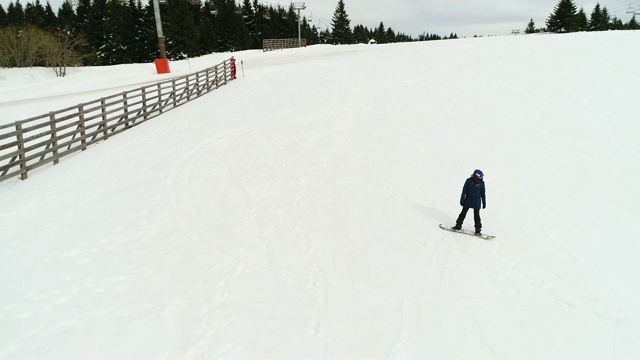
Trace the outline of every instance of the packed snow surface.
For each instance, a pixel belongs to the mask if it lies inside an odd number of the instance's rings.
[[[65,78],[56,78],[50,69],[0,69],[0,124],[11,122],[209,67],[234,55],[239,62],[238,81],[49,166],[30,172],[28,180],[10,179],[0,184],[0,358],[130,358],[232,358],[358,358],[381,359],[436,358],[487,358],[640,359],[640,192],[640,125],[638,118],[640,31],[499,37],[385,45],[319,46],[275,52],[247,51],[172,62],[172,74],[156,75],[152,64],[73,68]],[[476,167],[485,171],[488,207],[481,212],[484,232],[498,236],[492,240],[442,231],[438,224],[452,225],[460,210],[459,197],[464,181]],[[471,230],[474,217],[469,213],[464,227]]]

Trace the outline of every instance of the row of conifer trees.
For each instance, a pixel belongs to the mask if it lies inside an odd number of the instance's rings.
[[[26,36],[41,36],[40,44],[62,41],[62,46],[72,47],[67,51],[77,55],[74,59],[84,65],[104,65],[148,62],[159,56],[158,51],[153,2],[149,0],[145,5],[139,0],[79,0],[73,7],[69,1],[65,3],[55,12],[48,1],[45,6],[38,0],[23,5],[18,0],[11,2],[6,10],[0,4],[0,67],[25,66],[25,60],[18,55],[24,53],[41,53],[42,56],[29,57],[26,65],[47,65],[45,46],[41,45],[39,50],[30,49],[36,41],[27,41]],[[257,0],[245,0],[241,3],[231,0],[163,0],[160,4],[166,55],[172,61],[210,53],[262,48],[262,39],[298,38],[297,12],[291,7],[265,5]],[[342,0],[339,0],[330,28],[314,25],[310,19],[302,17],[300,25],[302,38],[306,39],[307,44],[330,43],[338,44],[365,43],[374,37],[379,43],[441,39],[436,35],[423,34],[416,39],[384,27],[382,21],[379,27],[372,29],[359,25],[352,28]],[[24,49],[6,49],[23,44]]]
[[[546,20],[546,28],[536,28],[533,17],[528,24],[525,31],[527,33],[545,32],[564,33],[588,31],[627,30],[639,30],[640,26],[636,20],[635,13],[626,24],[620,19],[612,15],[606,7],[597,3],[589,17],[582,7],[579,10],[573,0],[559,0],[553,11]]]

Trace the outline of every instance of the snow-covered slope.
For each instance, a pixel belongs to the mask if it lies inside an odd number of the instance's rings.
[[[637,191],[640,126],[637,121],[639,32],[597,33],[501,37],[390,45],[322,46],[267,53],[252,51],[234,53],[246,74],[228,86],[53,165],[31,173],[27,181],[11,180],[0,183],[0,358],[515,358],[632,359],[640,357],[639,211]],[[151,64],[74,70],[62,80],[42,69],[0,70],[0,111],[6,123],[159,79]],[[490,242],[439,230],[438,223],[452,224],[460,209],[457,202],[464,181],[476,167],[486,173],[488,207],[481,212],[485,231],[498,236]],[[172,64],[174,76],[217,64],[230,54],[219,54]]]

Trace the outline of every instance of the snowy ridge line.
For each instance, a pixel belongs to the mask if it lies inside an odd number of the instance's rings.
[[[116,94],[15,122],[11,124],[0,125],[0,182],[19,175],[24,181],[29,171],[52,162],[56,165],[61,158],[80,150],[84,151],[88,146],[121,132],[212,91],[235,79],[235,59],[232,57],[217,65],[195,73]]]

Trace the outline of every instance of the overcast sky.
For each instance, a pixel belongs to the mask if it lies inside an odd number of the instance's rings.
[[[524,31],[530,19],[534,20],[536,27],[544,27],[546,19],[560,0],[396,0],[387,2],[366,0],[343,0],[352,25],[361,24],[371,28],[377,27],[382,20],[386,27],[416,37],[424,32],[445,35],[456,33],[460,37],[471,37],[475,35],[507,35],[516,29]],[[305,2],[307,9],[305,14],[313,13],[311,17],[315,25],[318,18],[330,28],[331,20],[337,4],[339,0],[310,0]],[[631,2],[636,8],[640,8],[640,0],[606,0],[598,2],[626,23],[631,17],[625,12]],[[573,0],[577,7],[583,7],[588,17],[598,1],[589,1]]]
[[[403,0],[397,0],[390,2],[363,0],[345,0],[345,5],[352,25],[362,24],[368,27],[377,27],[382,20],[386,28],[390,27],[396,31],[415,36],[426,32],[445,36],[454,33],[461,37],[469,37],[475,35],[501,35],[510,34],[512,29],[524,29],[532,16],[541,27],[548,15],[553,9],[558,0]],[[313,7],[326,14],[327,20],[322,19],[330,23],[338,0],[313,0],[308,3],[307,8],[313,12]]]
[[[398,33],[402,33],[416,37],[424,32],[445,36],[455,32],[460,37],[499,35],[507,35],[516,29],[523,31],[532,17],[537,27],[544,27],[546,18],[554,9],[559,0],[407,0],[381,1],[363,0],[344,0],[347,13],[353,26],[360,24],[370,28],[378,27],[381,21],[386,28],[391,28]],[[331,28],[331,22],[338,0],[305,0],[306,9],[302,12],[319,29]],[[599,3],[626,23],[631,17],[626,11],[630,4],[640,11],[640,0],[606,0]],[[597,1],[587,0],[573,0],[578,8],[583,7],[588,17]],[[266,5],[287,6],[292,2],[281,0],[260,1]],[[49,0],[55,12],[65,0]],[[6,8],[11,0],[0,0],[1,4]],[[23,5],[36,0],[19,0]],[[39,0],[44,4],[48,0]],[[144,4],[148,0],[142,0]]]

